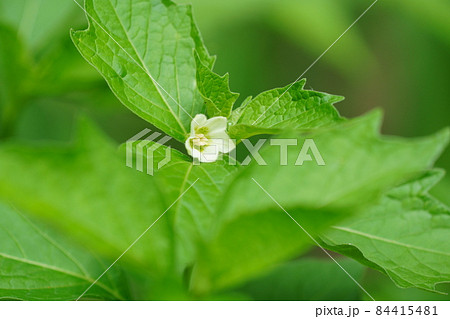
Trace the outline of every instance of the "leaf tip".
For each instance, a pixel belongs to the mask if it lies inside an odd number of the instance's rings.
[[[444,147],[448,146],[448,145],[450,141],[450,127],[445,127],[436,133],[437,137],[441,140],[444,145]]]
[[[372,132],[374,132],[377,134],[379,134],[381,130],[382,125],[384,116],[384,111],[380,108],[376,108],[363,115],[361,120],[370,124]]]

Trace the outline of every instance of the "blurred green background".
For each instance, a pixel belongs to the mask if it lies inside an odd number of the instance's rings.
[[[450,124],[450,2],[446,0],[379,0],[367,14],[336,43],[306,74],[308,88],[345,96],[345,100],[336,106],[343,116],[351,117],[358,116],[375,107],[383,108],[385,115],[383,133],[404,136],[420,136],[432,133]],[[71,0],[0,0],[0,55],[5,55],[9,65],[0,65],[0,139],[64,142],[70,139],[75,118],[80,113],[89,114],[115,141],[122,142],[149,125],[120,104],[94,69],[83,60],[70,41],[69,30],[85,27],[84,12]],[[218,56],[215,71],[221,75],[229,71],[232,91],[241,93],[240,100],[272,88],[284,86],[298,78],[324,50],[330,46],[373,1],[367,0],[179,0],[178,3],[193,3],[194,14],[210,52]],[[449,296],[437,295],[413,289],[399,289],[386,277],[373,271],[364,271],[362,283],[377,300],[389,299],[398,300],[418,299],[448,300]],[[450,178],[448,177],[432,191],[440,199],[450,205]],[[450,170],[450,149],[439,159],[437,166]],[[4,46],[7,38],[14,38],[14,48]],[[318,253],[315,258],[328,258]]]

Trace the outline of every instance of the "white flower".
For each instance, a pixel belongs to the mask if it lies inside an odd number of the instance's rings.
[[[191,122],[191,131],[189,136],[185,143],[186,148],[189,154],[190,155],[201,162],[213,162],[217,160],[220,153],[227,153],[235,148],[235,143],[230,138],[226,132],[227,126],[227,119],[221,116],[208,119],[202,114],[197,114]]]

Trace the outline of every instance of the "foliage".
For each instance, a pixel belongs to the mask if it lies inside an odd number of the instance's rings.
[[[36,144],[11,140],[0,143],[0,197],[6,204],[0,204],[0,238],[3,244],[0,248],[0,298],[42,300],[74,300],[95,283],[83,297],[89,299],[128,299],[131,288],[140,286],[134,299],[209,299],[224,291],[236,291],[258,299],[305,299],[302,286],[314,267],[330,268],[314,260],[290,261],[306,253],[319,241],[326,247],[386,274],[400,287],[415,287],[435,291],[438,283],[450,281],[449,209],[427,193],[441,174],[429,170],[448,142],[449,132],[445,130],[424,138],[408,139],[380,136],[381,115],[378,111],[353,119],[342,118],[334,106],[342,97],[305,89],[306,80],[249,97],[239,106],[234,105],[239,95],[229,90],[228,75],[220,76],[213,69],[215,58],[209,55],[194,21],[190,7],[163,0],[87,0],[85,5],[89,26],[85,31],[71,31],[72,40],[83,57],[102,75],[117,98],[134,113],[180,142],[185,142],[192,118],[197,114],[229,117],[229,135],[238,140],[265,134],[293,140],[299,145],[313,138],[326,163],[323,167],[311,162],[295,165],[298,154],[289,153],[286,165],[279,165],[281,154],[266,146],[260,152],[267,164],[234,165],[228,155],[216,162],[197,165],[180,151],[161,146],[153,151],[154,164],[171,151],[171,162],[152,177],[124,167],[125,144],[120,149],[89,120],[79,118],[75,142],[68,144]],[[34,86],[37,79],[50,79],[36,74],[19,78],[15,70],[33,71],[44,55],[39,34],[23,35],[24,44],[11,27],[0,27],[1,39],[11,50],[0,53],[1,79],[7,79],[11,85],[0,98],[4,122],[10,124],[9,111],[22,103],[22,93],[14,89],[23,85],[32,92],[44,90]],[[275,281],[283,285],[271,295],[254,292]],[[124,251],[124,258],[96,283],[95,278]],[[298,276],[294,282],[286,279],[285,272]],[[38,221],[36,225],[23,216],[25,212]],[[149,281],[133,280],[132,272]],[[349,266],[360,272],[362,268],[349,261]],[[143,153],[149,148],[157,146],[147,141]],[[355,291],[341,298],[355,298]],[[22,46],[34,48],[25,52]],[[57,230],[46,233],[45,228]]]
[[[0,289],[1,299],[50,300],[65,300],[76,299],[80,294],[80,290],[94,283],[97,274],[105,268],[105,263],[100,261],[93,255],[77,246],[66,242],[66,238],[53,234],[49,234],[40,227],[36,226],[18,211],[7,205],[0,204],[0,235],[2,246],[0,257],[1,270],[0,275]],[[87,293],[86,298],[103,299],[123,299],[116,285],[119,277],[114,275],[117,271],[113,270],[110,274],[94,285],[93,289]]]

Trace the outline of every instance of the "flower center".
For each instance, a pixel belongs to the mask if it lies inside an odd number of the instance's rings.
[[[205,135],[200,133],[201,134],[196,134],[194,138],[192,140],[194,146],[206,146],[208,143],[208,138],[205,137]]]

